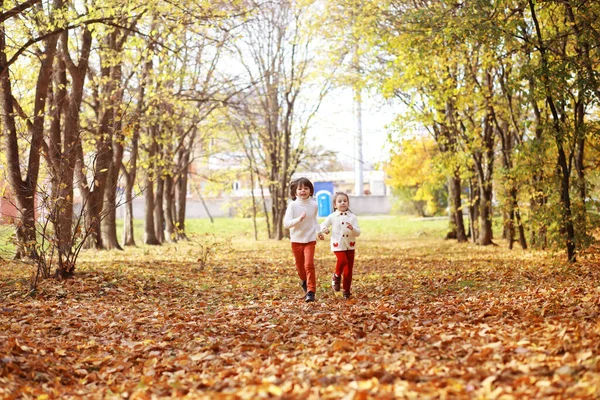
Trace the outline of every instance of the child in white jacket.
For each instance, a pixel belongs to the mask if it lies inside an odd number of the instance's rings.
[[[361,231],[356,216],[349,209],[349,197],[344,193],[339,192],[334,195],[333,202],[334,212],[328,216],[321,225],[321,232],[328,234],[331,226],[331,249],[336,256],[337,260],[334,273],[332,277],[332,286],[335,291],[339,291],[343,286],[343,295],[345,299],[349,299],[351,295],[352,271],[354,263],[355,254],[356,238],[360,235]],[[343,275],[343,284],[341,285],[342,277]]]

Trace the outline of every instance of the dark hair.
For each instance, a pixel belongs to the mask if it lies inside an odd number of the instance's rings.
[[[333,210],[336,210],[336,206],[335,206],[337,198],[342,195],[346,197],[349,205],[349,197],[346,193],[342,192],[336,192],[333,197],[332,201],[333,205]],[[350,211],[349,207],[348,210],[349,211]]]
[[[309,179],[304,177],[300,177],[290,183],[290,195],[292,199],[292,200],[296,200],[296,191],[299,186],[304,186],[309,188],[310,190],[310,196],[312,197],[314,194],[314,187],[312,183]]]

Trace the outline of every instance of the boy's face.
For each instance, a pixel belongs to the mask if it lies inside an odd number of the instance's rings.
[[[340,211],[340,212],[344,212],[348,210],[348,198],[345,196],[341,195],[337,197],[335,203],[336,209]]]
[[[306,186],[302,185],[299,185],[296,190],[296,195],[297,197],[302,199],[305,200],[309,198],[311,194],[310,192],[310,188]]]

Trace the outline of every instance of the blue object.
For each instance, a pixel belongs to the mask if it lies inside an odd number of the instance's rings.
[[[324,217],[328,216],[331,212],[332,208],[331,196],[332,196],[331,192],[325,190],[321,190],[316,193],[317,202],[318,206],[318,217]]]
[[[315,197],[318,192],[323,191],[327,191],[331,194],[335,193],[334,192],[334,186],[333,182],[329,181],[325,181],[327,182],[313,182]]]

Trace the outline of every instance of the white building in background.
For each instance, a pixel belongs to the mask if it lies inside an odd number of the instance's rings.
[[[356,193],[359,182],[355,182],[356,176],[355,171],[313,172],[300,172],[291,177],[294,179],[301,177],[305,177],[313,183],[315,191],[315,195],[319,208],[319,216],[324,217],[334,210],[332,203],[333,197],[336,192],[342,192],[347,194],[349,198],[352,211],[358,214],[389,214],[391,210],[391,205],[390,188],[386,185],[385,178],[385,173],[382,171],[371,170],[362,172],[362,193]]]
[[[312,183],[325,182],[332,182],[334,192],[343,192],[354,197],[362,194],[356,194],[355,181],[355,171],[336,171],[334,172],[312,172],[298,173],[294,174],[293,179],[300,177],[307,177]],[[382,196],[389,196],[391,193],[391,188],[386,184],[384,171],[372,170],[368,171],[363,171],[363,191],[362,195]]]
[[[191,166],[192,177],[190,177],[186,208],[187,218],[229,217],[233,217],[239,214],[240,207],[247,207],[250,202],[252,190],[249,175],[235,158],[216,157],[205,164],[204,168],[211,170],[224,170],[235,171],[229,182],[229,189],[218,192],[205,193],[202,186],[207,183],[202,177],[204,171],[196,165]],[[325,189],[331,196],[324,201],[330,204],[332,195],[336,192],[343,192],[349,195],[352,211],[359,215],[387,214],[391,213],[391,188],[386,184],[384,171],[364,171],[363,180],[363,193],[360,197],[355,195],[355,171],[315,172],[296,173],[292,178],[307,177],[315,186],[315,193]],[[133,200],[134,218],[143,218],[145,203],[143,195]],[[117,210],[117,217],[121,219],[124,215],[124,208],[120,206]],[[260,187],[254,187],[254,194],[257,198],[261,196]],[[270,197],[268,188],[264,188],[264,194],[270,203]],[[330,206],[324,213],[332,210]],[[201,199],[199,192],[204,192]],[[323,205],[319,200],[321,210]]]

